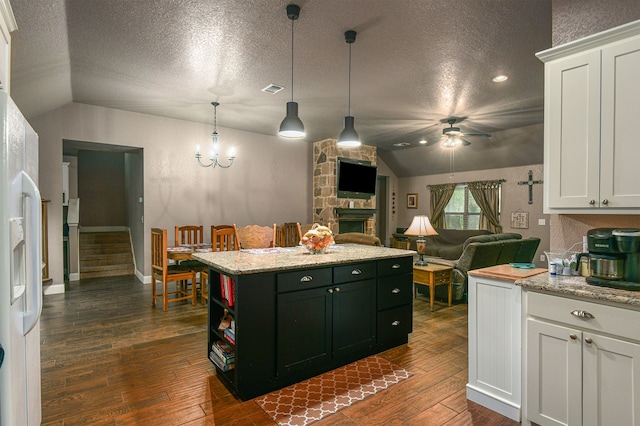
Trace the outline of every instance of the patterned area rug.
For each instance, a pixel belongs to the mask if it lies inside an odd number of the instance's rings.
[[[411,376],[411,373],[397,366],[385,359],[374,355],[293,385],[270,393],[256,399],[256,403],[278,424],[284,426],[302,426],[310,424],[351,405],[395,384]]]

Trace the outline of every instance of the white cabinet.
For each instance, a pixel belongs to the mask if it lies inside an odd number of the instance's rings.
[[[62,173],[62,195],[63,193],[62,202],[63,206],[67,206],[69,201],[69,174],[70,162],[63,162]]]
[[[544,171],[545,175],[544,213],[640,213],[640,187],[637,183],[638,152],[640,148],[636,138],[638,113],[640,108],[640,49],[640,20],[571,43],[536,54],[545,64]]]
[[[466,398],[514,420],[521,421],[521,288],[513,284],[513,280],[506,280],[474,275],[470,270],[468,293],[468,323],[469,365]]]
[[[525,370],[526,384],[526,420],[542,425],[640,425],[640,332],[637,326],[640,322],[640,311],[564,297],[525,291],[523,299],[527,317],[526,324]]]

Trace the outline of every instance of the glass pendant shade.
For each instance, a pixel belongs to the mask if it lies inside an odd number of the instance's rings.
[[[337,145],[340,147],[357,147],[361,145],[358,134],[355,129],[354,124],[354,116],[346,116],[344,120],[345,124],[344,129],[341,133],[338,140]]]
[[[286,109],[286,116],[281,123],[279,131],[279,135],[283,137],[294,138],[300,138],[305,136],[305,132],[303,123],[298,116],[298,103],[293,101],[287,102]]]

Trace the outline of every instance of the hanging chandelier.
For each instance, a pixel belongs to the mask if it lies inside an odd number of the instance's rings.
[[[233,163],[235,156],[234,150],[232,147],[229,151],[228,164],[224,165],[218,161],[219,147],[217,128],[217,108],[219,105],[219,103],[214,101],[210,103],[214,106],[214,130],[212,134],[212,148],[210,156],[210,163],[206,164],[201,161],[202,156],[200,152],[200,146],[198,145],[196,149],[195,157],[197,158],[198,164],[202,167],[210,167],[214,168],[218,166],[221,168],[229,168]]]

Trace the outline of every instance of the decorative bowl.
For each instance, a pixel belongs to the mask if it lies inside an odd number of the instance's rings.
[[[328,247],[334,243],[333,235],[329,228],[315,224],[314,225],[311,230],[306,233],[305,234],[300,242],[311,254],[323,254],[327,252]]]

